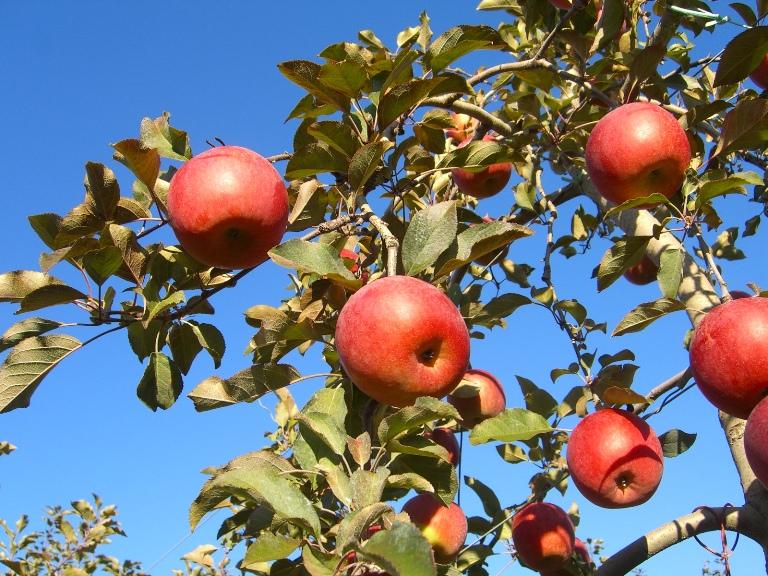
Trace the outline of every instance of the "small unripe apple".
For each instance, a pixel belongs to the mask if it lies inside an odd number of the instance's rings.
[[[267,252],[280,242],[286,230],[288,215],[288,195],[282,178],[269,161],[253,151],[238,146],[223,146],[208,150],[190,159],[174,174],[169,187],[167,200],[168,216],[175,235],[186,252],[206,265],[230,269],[249,268],[267,259]]]
[[[589,549],[586,543],[578,538],[575,538],[574,553],[575,560],[585,566],[590,566],[592,561]],[[544,571],[540,572],[540,576],[574,576],[582,573],[572,571],[568,565],[554,571]]]
[[[432,494],[422,493],[409,500],[404,506],[402,510],[408,514],[411,520],[421,531],[430,544],[434,552],[436,561],[441,563],[450,562],[461,549],[465,541],[468,529],[467,519],[462,509],[455,503],[446,506]]]
[[[640,262],[629,268],[624,272],[623,276],[630,282],[637,285],[645,285],[655,281],[658,273],[658,268],[654,262],[647,256],[644,256]]]
[[[469,115],[461,113],[459,114],[452,112],[451,117],[453,128],[446,129],[446,135],[455,145],[465,141],[473,135],[477,121]]]
[[[583,418],[572,431],[567,447],[567,463],[573,482],[582,495],[596,505],[607,508],[622,508],[642,504],[652,496],[660,483],[663,471],[663,453],[658,437],[646,421],[627,411],[611,408],[604,408]]]
[[[465,427],[472,428],[482,421],[497,415],[504,411],[506,407],[506,399],[503,387],[496,377],[487,371],[476,369],[471,369],[466,371],[459,385],[449,395],[447,400],[459,413]]]
[[[764,398],[757,404],[751,412],[747,420],[744,435],[744,447],[747,459],[750,466],[758,479],[764,486],[768,488],[768,399]]]
[[[519,558],[525,565],[534,570],[541,571],[552,571],[560,569],[571,557],[574,550],[575,540],[574,527],[566,512],[554,504],[542,502],[534,502],[526,505],[515,514],[512,521],[512,539]]]
[[[761,61],[757,67],[750,75],[750,79],[759,87],[764,90],[768,89],[768,54],[766,54]]]
[[[597,190],[608,200],[617,204],[635,198],[648,196],[654,193],[660,193],[670,199],[682,186],[691,157],[691,148],[685,132],[673,115],[658,105],[644,102],[633,102],[614,109],[598,121],[588,138],[585,154],[587,171]]]
[[[443,427],[439,427],[430,431],[426,431],[423,435],[444,448],[448,453],[450,463],[457,467],[460,457],[460,447],[453,430]]]
[[[697,385],[706,398],[719,409],[738,418],[746,419],[754,407],[768,391],[768,298],[756,297],[735,299],[716,306],[710,310],[696,328],[689,349],[690,367]]]
[[[447,296],[434,286],[422,280],[404,276],[388,276],[367,284],[351,296],[340,312],[335,330],[335,342],[342,367],[352,382],[367,395],[381,403],[397,406],[411,405],[420,396],[443,397],[456,387],[463,375],[469,359],[469,334],[460,312]]]
[[[459,168],[453,168],[451,174],[454,182],[461,192],[479,199],[492,197],[504,189],[511,176],[512,164],[508,162],[502,162],[488,166],[478,172],[473,172]],[[482,140],[487,141],[495,141],[494,137],[487,133]],[[468,139],[461,143],[466,146],[472,139]]]

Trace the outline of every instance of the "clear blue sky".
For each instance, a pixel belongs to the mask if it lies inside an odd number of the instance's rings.
[[[359,29],[371,28],[390,46],[399,30],[416,24],[421,10],[429,12],[436,35],[457,23],[498,23],[504,14],[474,12],[475,2],[389,0],[384,3],[348,2],[266,2],[138,1],[123,3],[86,0],[74,3],[33,1],[0,3],[0,103],[3,137],[0,141],[0,193],[5,200],[0,231],[0,270],[35,269],[43,246],[26,223],[27,215],[52,211],[62,213],[81,200],[84,162],[101,161],[117,169],[124,191],[130,191],[131,178],[111,160],[110,142],[136,136],[141,118],[171,111],[173,124],[190,132],[194,152],[206,149],[205,140],[216,137],[269,155],[290,149],[294,124],[282,122],[301,93],[278,73],[276,63],[291,59],[311,59],[327,45],[342,40],[355,41]],[[0,517],[12,520],[24,512],[39,520],[47,504],[65,504],[95,492],[117,506],[129,539],[117,538],[109,553],[141,561],[152,574],[169,574],[181,555],[201,543],[212,542],[223,515],[215,516],[171,553],[172,547],[188,536],[187,510],[205,478],[199,471],[265,445],[263,434],[272,429],[267,409],[254,403],[197,415],[184,395],[169,412],[152,413],[137,400],[134,391],[144,369],[130,352],[124,334],[118,332],[64,361],[41,385],[29,409],[0,416],[0,438],[18,445],[18,451],[0,459]],[[579,503],[582,513],[581,537],[603,537],[609,554],[656,525],[703,505],[739,504],[743,500],[713,409],[695,390],[650,421],[659,433],[675,426],[700,435],[692,451],[669,462],[658,494],[644,507],[619,511],[601,510],[587,503],[572,487],[558,504]],[[572,362],[569,343],[542,310],[531,307],[512,315],[509,326],[473,343],[472,365],[496,373],[505,385],[510,405],[522,404],[514,375],[524,375],[560,395],[575,382],[549,383],[549,370]],[[241,314],[252,303],[278,304],[288,281],[286,271],[270,263],[247,278],[239,288],[215,298],[216,320],[226,333],[228,350],[218,375],[227,376],[247,366],[242,352],[251,334]],[[637,390],[644,391],[687,366],[687,356],[680,344],[688,322],[683,316],[665,318],[638,336],[598,339],[601,353],[631,347],[638,355]],[[655,285],[640,288],[619,282],[598,298],[590,274],[602,250],[568,261],[556,260],[555,277],[561,298],[583,298],[594,318],[607,321],[611,328],[633,305],[659,297]],[[463,472],[477,477],[496,490],[504,506],[524,498],[533,467],[504,465],[491,446],[466,449]],[[648,575],[698,576],[708,554],[691,541],[645,564]],[[751,281],[768,287],[763,231],[740,244],[751,259],[727,265],[726,275],[734,288]],[[743,538],[732,564],[735,574],[758,574],[763,561],[758,546]],[[538,266],[543,252],[542,232],[536,240],[518,242],[510,257]],[[187,377],[187,390],[214,371],[211,362],[202,358]],[[303,373],[323,371],[314,349],[304,358],[292,358]],[[318,382],[297,384],[294,394],[302,403]],[[508,195],[482,208],[496,216],[512,198]],[[16,320],[8,304],[0,308],[2,331]],[[475,498],[465,487],[462,500],[471,514],[478,510]],[[751,216],[759,209],[741,200],[736,208]],[[493,559],[494,573],[501,572],[508,558]],[[516,565],[503,574],[532,574]],[[716,547],[716,535],[706,539]]]

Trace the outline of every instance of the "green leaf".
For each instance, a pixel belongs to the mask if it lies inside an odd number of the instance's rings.
[[[753,172],[744,172],[730,175],[722,179],[713,180],[703,183],[697,194],[694,206],[698,209],[715,197],[736,193],[741,194],[746,194],[746,186],[751,184],[754,185],[763,185],[763,179]]]
[[[662,447],[663,455],[668,458],[673,458],[687,451],[694,443],[697,437],[696,433],[687,433],[678,429],[671,429],[658,437]]]
[[[466,264],[506,246],[515,240],[532,235],[534,231],[527,227],[507,222],[495,221],[488,223],[481,223],[471,226],[456,236],[456,242],[444,253],[437,266],[438,270],[434,277],[441,277]]]
[[[755,26],[757,22],[757,18],[754,12],[750,7],[745,4],[741,3],[729,3],[729,6],[736,12],[737,12],[748,26]]]
[[[351,477],[351,482],[353,497],[352,499],[354,508],[361,508],[378,503],[381,499],[386,482],[390,474],[390,470],[380,466],[375,472],[361,469],[356,470]]]
[[[54,249],[58,247],[54,244],[61,227],[62,217],[54,213],[44,213],[30,216],[29,215],[28,220],[31,226],[41,239],[49,248]]]
[[[393,576],[437,576],[436,568],[432,558],[432,552],[430,544],[414,524],[396,521],[390,529],[376,532],[359,551],[362,556],[378,565]]]
[[[84,183],[86,190],[86,196],[85,205],[89,212],[101,221],[105,222],[112,219],[120,197],[120,190],[114,173],[108,168],[102,164],[90,162],[86,164],[86,175]]]
[[[182,375],[175,363],[164,354],[160,352],[153,352],[150,356],[150,360],[137,388],[137,395],[153,412],[159,408],[168,409],[174,404],[181,392],[183,387]]]
[[[391,507],[387,504],[382,502],[376,502],[360,509],[347,513],[339,524],[338,534],[336,538],[336,543],[337,551],[343,554],[349,550],[355,542],[359,541],[366,528],[373,524],[385,514],[392,511]]]
[[[27,294],[21,302],[19,309],[16,313],[24,313],[56,305],[74,302],[76,300],[87,299],[87,295],[74,288],[61,284],[50,284],[52,285],[43,286]]]
[[[170,114],[166,113],[153,120],[149,118],[142,119],[140,126],[140,145],[146,149],[155,149],[161,157],[183,161],[193,157],[186,132],[177,129],[169,125]]]
[[[193,401],[196,411],[206,411],[242,402],[253,402],[265,394],[288,385],[300,375],[291,365],[283,364],[256,364],[249,368],[241,371],[226,379],[215,376],[211,376],[198,384],[187,396]]]
[[[356,151],[350,162],[349,167],[348,179],[351,187],[359,193],[362,193],[365,186],[371,177],[379,167],[383,156],[386,151],[393,146],[392,142],[384,140],[380,140],[365,145]]]
[[[177,292],[172,292],[164,298],[158,301],[148,299],[146,303],[146,309],[147,313],[142,322],[146,327],[154,318],[173,307],[178,305],[185,301],[185,295],[183,291],[175,291]]]
[[[16,345],[23,340],[30,337],[38,336],[62,326],[63,324],[58,322],[37,317],[25,319],[12,325],[0,338],[0,351],[3,351]]]
[[[670,299],[676,298],[683,275],[683,261],[685,254],[685,249],[681,246],[677,248],[668,248],[663,251],[660,257],[659,270],[657,277],[663,296]]]
[[[346,172],[348,168],[348,162],[345,156],[334,149],[324,142],[311,143],[295,152],[286,166],[285,175],[286,179],[300,179],[323,173],[332,172]]]
[[[170,330],[168,340],[169,345],[174,362],[184,376],[188,373],[195,358],[202,349],[202,347],[194,330],[194,326],[187,323],[173,324]]]
[[[340,111],[348,111],[350,104],[350,98],[344,94],[328,86],[322,81],[321,76],[323,72],[323,67],[311,61],[298,60],[294,61],[289,61],[278,64],[278,70],[288,79],[305,89],[319,100],[327,104],[332,105]]]
[[[622,405],[644,403],[648,403],[648,399],[644,396],[628,388],[620,386],[609,386],[600,393],[600,397],[605,403],[618,406]]]
[[[321,121],[313,123],[307,127],[307,133],[342,154],[347,158],[351,158],[360,146],[360,143],[357,137],[349,126],[343,122],[335,121]]]
[[[156,149],[148,148],[144,147],[140,141],[136,139],[126,139],[111,145],[115,150],[114,158],[129,168],[145,186],[150,189],[154,188],[155,183],[159,174],[161,159]]]
[[[284,475],[283,470],[261,459],[250,461],[242,467],[228,470],[216,475],[204,485],[200,493],[191,506],[189,514],[190,527],[193,531],[203,516],[229,497],[251,500],[272,510],[277,516],[300,526],[308,528],[317,536],[320,532],[320,521],[311,503],[293,483],[289,476]]]
[[[269,254],[273,261],[279,265],[304,272],[313,273],[327,278],[344,286],[355,289],[362,284],[344,265],[337,252],[331,245],[294,238],[270,250]]]
[[[712,158],[740,150],[744,150],[752,148],[759,149],[763,148],[768,140],[768,100],[762,99],[753,99],[751,100],[742,100],[730,111],[725,116],[717,145],[712,154]]]
[[[495,141],[472,141],[466,145],[448,152],[440,161],[437,166],[439,168],[461,168],[465,170],[477,172],[488,166],[498,163],[507,162],[511,160],[511,156],[509,150],[504,146]]]
[[[452,405],[432,397],[419,397],[413,405],[399,409],[393,414],[383,419],[379,425],[377,433],[380,442],[385,445],[405,432],[412,430],[439,419],[459,419],[458,413]]]
[[[322,472],[335,497],[345,506],[350,507],[353,502],[353,492],[350,479],[340,465],[335,464],[326,458],[319,457],[315,468]]]
[[[200,344],[209,354],[213,360],[215,368],[219,368],[226,349],[226,346],[224,337],[218,328],[211,324],[201,323],[192,325],[192,329]]]
[[[138,242],[136,235],[133,231],[126,227],[115,224],[110,224],[107,228],[105,236],[112,242],[112,244],[121,250],[123,262],[132,279],[140,286],[145,273],[148,257],[148,253]]]
[[[598,291],[602,291],[613,283],[622,276],[625,271],[632,266],[639,263],[645,255],[647,246],[652,237],[648,236],[632,236],[619,239],[606,251],[601,260],[597,270],[597,283]]]
[[[494,491],[480,481],[473,477],[465,476],[464,481],[467,486],[473,490],[480,500],[483,506],[485,512],[488,517],[493,518],[502,511],[501,505]]]
[[[377,119],[378,125],[382,131],[386,128],[400,116],[408,112],[420,104],[443,80],[439,79],[413,79],[406,82],[393,86],[380,100],[377,112]]]
[[[487,26],[478,26],[462,25],[450,29],[437,37],[429,47],[424,57],[425,65],[436,72],[444,68],[465,54],[480,49],[501,48],[506,46],[499,34],[494,28]]]
[[[491,10],[506,10],[515,8],[519,8],[519,0],[482,0],[478,6],[477,6],[476,10],[480,11]]]
[[[528,461],[529,459],[524,450],[515,444],[508,443],[506,444],[498,444],[496,447],[497,452],[505,462],[513,464],[521,462]]]
[[[754,71],[768,52],[768,26],[756,26],[739,34],[726,44],[719,62],[713,83],[713,87],[736,83],[744,79]]]
[[[669,199],[661,193],[653,193],[648,196],[633,198],[609,209],[605,214],[604,218],[607,219],[613,217],[618,214],[629,209],[642,208],[668,203]]]
[[[303,567],[309,574],[309,576],[333,576],[339,562],[339,558],[337,556],[314,549],[309,545],[305,545],[302,550],[301,560]]]
[[[456,204],[452,201],[445,201],[428,207],[417,212],[413,217],[408,227],[403,241],[402,254],[402,259],[406,275],[415,276],[434,264],[442,253],[449,248],[456,238],[457,222]]]
[[[613,331],[612,336],[617,336],[633,332],[640,331],[659,318],[672,312],[681,310],[685,310],[685,305],[677,300],[666,298],[662,298],[658,300],[641,304],[626,315],[619,323]]]
[[[255,563],[266,562],[288,557],[301,543],[302,539],[288,537],[284,535],[272,533],[264,531],[248,546],[240,568],[246,571],[249,566]]]
[[[30,293],[42,287],[50,285],[61,285],[62,283],[59,279],[37,271],[28,271],[19,270],[0,274],[0,302],[5,302],[20,301]]]
[[[308,414],[301,413],[298,418],[300,429],[304,434],[307,428],[310,430],[328,446],[332,450],[337,453],[343,453],[346,447],[346,435],[344,429],[339,426],[332,415],[319,412],[312,412]]]
[[[356,98],[360,96],[360,92],[368,80],[368,78],[365,67],[360,63],[347,60],[342,62],[334,62],[323,65],[319,73],[318,78],[321,83],[334,91],[342,94],[351,99]]]
[[[123,255],[121,249],[115,246],[106,246],[95,251],[89,252],[83,256],[82,262],[83,266],[88,274],[94,281],[97,285],[101,286],[114,274],[119,270],[123,263]]]
[[[405,485],[404,487],[416,487],[420,490],[433,492],[446,506],[455,498],[458,488],[458,481],[456,467],[446,460],[431,457],[429,458],[420,455],[406,454],[399,454],[391,460],[389,467],[393,481],[389,483],[397,487],[396,479],[405,479],[410,482],[410,486]],[[416,477],[421,477],[426,485],[412,481]]]
[[[553,431],[546,419],[539,414],[520,408],[513,408],[504,410],[501,414],[484,421],[474,427],[469,436],[471,444],[476,445],[491,441],[512,442],[520,440],[527,440],[539,435]]]
[[[540,388],[532,381],[526,378],[517,375],[516,378],[523,394],[527,409],[547,417],[555,412],[558,405],[558,403],[547,391]]]
[[[31,396],[45,376],[62,360],[82,346],[81,342],[75,338],[64,335],[51,335],[27,338],[23,340],[13,348],[0,367],[0,413],[7,412],[17,408],[27,407]]]

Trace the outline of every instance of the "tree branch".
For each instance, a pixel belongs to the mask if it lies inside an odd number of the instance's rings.
[[[765,549],[768,545],[768,533],[765,529],[765,519],[751,504],[741,507],[703,508],[678,518],[655,529],[636,540],[606,560],[597,571],[597,576],[623,576],[656,554],[693,536],[721,529],[721,524],[727,530],[739,532],[758,543]]]
[[[397,265],[399,246],[399,241],[391,232],[386,224],[378,217],[367,203],[361,205],[363,217],[371,223],[381,236],[387,250],[387,257],[386,268],[388,276],[394,276],[397,272]]]

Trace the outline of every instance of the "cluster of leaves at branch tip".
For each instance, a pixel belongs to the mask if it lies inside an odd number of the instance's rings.
[[[327,576],[348,572],[348,552],[394,576],[487,575],[486,560],[510,534],[509,517],[518,505],[568,488],[563,419],[585,415],[596,405],[648,407],[658,399],[632,389],[638,367],[630,349],[600,354],[594,342],[609,330],[551,270],[558,258],[573,259],[611,242],[593,273],[598,291],[607,290],[646,255],[654,256],[662,298],[634,306],[613,329],[614,336],[640,331],[671,312],[694,312],[683,293],[686,277],[701,262],[744,258],[736,239],[756,234],[766,201],[763,175],[742,169],[745,162],[764,167],[768,108],[767,100],[737,86],[767,47],[766,27],[757,25],[768,9],[762,0],[756,13],[742,3],[733,8],[750,28],[726,44],[715,74],[710,61],[696,62],[690,38],[706,30],[702,20],[673,14],[667,3],[654,2],[649,22],[658,26],[658,41],[642,37],[640,4],[606,0],[599,18],[594,1],[563,13],[545,1],[481,0],[478,10],[498,10],[506,20],[497,27],[460,24],[434,37],[427,14],[398,35],[393,49],[367,29],[355,41],[335,43],[319,52],[319,61],[291,60],[277,68],[304,93],[287,118],[298,121],[285,170],[290,202],[288,230],[296,235],[270,250],[271,262],[288,270],[291,289],[279,305],[256,303],[245,311],[245,321],[255,330],[246,347],[248,365],[231,376],[203,378],[188,394],[198,412],[276,396],[275,430],[267,435],[269,445],[207,471],[210,475],[188,512],[193,530],[213,510],[228,509],[218,535],[227,548],[245,547],[239,569],[262,575],[305,573]],[[177,166],[193,156],[188,136],[165,115],[141,120],[138,137],[113,143],[114,156],[135,178],[125,195],[110,167],[89,161],[85,166],[85,198],[66,214],[39,213],[28,220],[48,250],[40,256],[40,269],[0,273],[0,299],[25,314],[67,305],[79,318],[25,317],[0,336],[6,357],[0,368],[0,413],[27,406],[42,380],[64,359],[98,338],[123,330],[143,370],[136,393],[151,410],[168,409],[178,400],[203,350],[218,369],[226,349],[225,335],[212,321],[214,295],[237,285],[248,273],[205,267],[161,234],[168,220],[167,191]],[[375,406],[343,374],[333,342],[336,317],[352,293],[392,270],[444,287],[477,342],[525,305],[551,316],[575,356],[567,366],[554,366],[547,384],[516,375],[525,406],[513,407],[471,429],[470,446],[493,442],[500,457],[509,464],[534,463],[538,468],[519,504],[503,507],[490,486],[471,476],[461,479],[481,500],[484,514],[469,519],[471,541],[450,566],[434,564],[428,541],[393,505],[411,490],[432,493],[446,504],[455,500],[460,480],[446,450],[424,436],[436,426],[458,426],[459,415],[450,404],[427,396],[404,408]],[[609,208],[598,201],[584,171],[584,149],[589,130],[612,105],[640,98],[663,102],[684,122],[696,157],[680,193],[670,199],[656,193]],[[452,167],[478,171],[501,161],[514,166],[509,211],[489,221],[482,217],[484,201],[460,193],[449,176]],[[289,360],[315,347],[329,366],[306,405],[298,407],[289,387],[303,377]],[[723,231],[717,208],[726,196],[745,195],[751,186],[761,213]],[[500,139],[454,147],[443,132],[453,124],[449,110],[468,114],[480,123],[477,138],[492,128]],[[665,456],[677,456],[691,447],[696,435],[673,429],[660,436]],[[459,67],[480,51],[495,51],[508,63],[470,75]],[[624,233],[625,221],[632,218],[654,222],[641,233]],[[533,263],[504,255],[482,266],[477,261],[509,247]],[[715,230],[715,241],[690,249],[685,242]],[[210,567],[210,548],[200,548],[188,560]],[[96,335],[82,340],[70,334],[88,326]],[[346,250],[358,255],[354,270],[341,255]],[[545,170],[560,178],[557,190],[542,176]],[[88,505],[74,508],[87,523]],[[675,71],[660,73],[662,60]],[[0,455],[14,448],[3,441]]]

